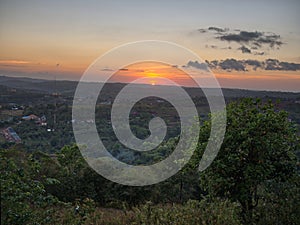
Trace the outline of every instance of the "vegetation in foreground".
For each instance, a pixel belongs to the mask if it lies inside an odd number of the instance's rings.
[[[110,182],[91,170],[81,156],[78,148],[74,145],[64,147],[57,155],[50,155],[37,151],[27,153],[20,144],[1,150],[0,158],[1,182],[1,224],[300,224],[299,212],[300,208],[299,172],[297,154],[299,158],[299,139],[296,128],[288,119],[286,112],[276,110],[271,103],[263,103],[259,100],[247,99],[241,101],[229,104],[227,110],[227,130],[224,142],[218,155],[211,166],[202,173],[198,173],[197,168],[199,160],[207,143],[210,129],[210,121],[205,122],[200,131],[200,137],[197,149],[190,162],[178,174],[159,184],[145,187],[127,187]],[[176,143],[176,139],[170,139],[162,148],[171,149]]]

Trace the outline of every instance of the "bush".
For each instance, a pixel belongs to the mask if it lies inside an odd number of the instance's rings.
[[[214,202],[209,202],[206,200],[199,201],[191,200],[183,205],[155,205],[155,206],[150,202],[138,208],[134,208],[135,218],[133,224],[175,224],[187,225],[196,224],[223,224],[221,225],[228,224],[232,225],[236,224],[240,224],[238,205],[227,200],[216,199]]]
[[[52,196],[47,194],[42,183],[37,180],[32,180],[27,171],[22,167],[18,167],[14,161],[4,156],[6,152],[1,151],[0,158],[0,166],[1,198],[1,224],[21,224],[50,224],[53,222],[51,218],[52,210],[49,209],[49,206],[56,204],[57,200]]]
[[[257,207],[254,212],[254,216],[257,224],[266,225],[270,224],[274,225],[279,224],[300,224],[300,214],[299,216],[300,208],[300,185],[300,179],[299,175],[295,175],[294,179],[293,179],[288,182],[273,182],[269,181],[261,187],[260,194],[262,197]]]

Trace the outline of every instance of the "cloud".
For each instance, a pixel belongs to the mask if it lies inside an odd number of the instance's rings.
[[[214,60],[210,61],[210,62],[206,60],[205,62],[206,62],[209,68],[213,69],[218,67],[219,61],[218,60]]]
[[[261,67],[262,65],[263,64],[259,61],[257,60],[252,60],[250,59],[242,61],[248,65],[252,66]]]
[[[232,70],[241,71],[245,71],[246,69],[244,65],[241,61],[234,59],[227,59],[225,60],[220,62],[219,65],[219,66],[221,69],[230,71]]]
[[[258,68],[262,68],[263,64],[263,63],[257,60],[253,60],[250,59],[242,61],[247,65],[250,66],[255,70]]]
[[[217,37],[215,38],[219,39],[223,41],[234,42],[241,44],[248,44],[252,46],[252,48],[260,48],[264,45],[267,45],[271,47],[271,48],[276,47],[281,47],[282,43],[280,35],[272,34],[267,34],[263,32],[257,32],[259,31],[251,32],[245,31],[241,31],[238,33],[233,33],[225,34]]]
[[[0,63],[0,67],[11,67],[15,68],[28,67],[28,65],[26,64],[4,64]]]
[[[248,48],[244,46],[242,46],[239,48],[237,49],[242,51],[242,53],[247,53],[251,54],[251,50]]]
[[[229,31],[229,29],[227,28],[223,28],[211,26],[207,28],[202,28],[198,29],[198,32],[203,33],[212,32],[219,33],[223,33]]]
[[[33,65],[38,65],[35,63],[33,63],[29,61],[21,60],[0,60],[0,67],[9,68],[7,67],[16,68],[16,69],[19,68],[29,67]]]
[[[202,70],[208,71],[209,69],[207,64],[205,63],[200,63],[197,61],[189,61],[186,66],[183,67],[192,67],[197,69]]]
[[[212,27],[198,29],[198,32],[203,33],[212,33],[214,37],[219,40],[224,41],[231,43],[233,42],[238,44],[241,46],[237,49],[245,53],[257,55],[263,55],[266,50],[270,50],[270,48],[275,49],[279,49],[284,43],[282,40],[280,35],[274,33],[258,31],[248,31],[237,29],[232,30],[227,28],[223,28],[211,26]]]
[[[265,62],[265,70],[272,70],[289,71],[295,71],[300,70],[300,64],[287,62],[280,62],[279,60],[275,59],[267,59]]]
[[[30,62],[29,61],[17,60],[0,60],[0,64],[29,64]]]
[[[241,31],[237,34],[225,34],[221,36],[217,37],[218,38],[221,40],[227,41],[231,42],[232,41],[240,43],[240,42],[245,43],[249,43],[247,42],[252,41],[258,38],[264,34],[260,32],[253,32]]]
[[[276,59],[268,59],[264,61],[254,60],[255,59],[239,60],[235,59],[231,58],[232,59],[228,59],[217,61],[219,60],[206,61],[206,63],[210,69],[219,69],[229,71],[246,71],[250,69],[255,70],[259,69],[258,68],[262,70],[266,70],[271,71],[269,70],[278,71],[296,71],[300,70],[300,64],[296,63],[288,62],[283,62]]]
[[[211,31],[215,31],[219,33],[221,33],[225,32],[229,30],[228,28],[224,28],[223,30],[223,28],[215,27],[210,27],[206,30]]]

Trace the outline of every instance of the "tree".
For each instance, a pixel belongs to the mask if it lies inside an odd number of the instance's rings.
[[[89,166],[82,156],[78,147],[74,144],[75,145],[66,146],[62,148],[60,153],[57,155],[57,159],[60,165],[60,172],[56,178],[59,180],[59,184],[52,186],[51,193],[56,196],[61,200],[66,202],[73,201],[77,199],[93,198],[95,197],[94,184],[94,179],[96,174]]]
[[[288,119],[288,112],[276,110],[271,102],[264,103],[259,100],[248,99],[244,99],[239,102],[232,103],[227,106],[227,128],[224,140],[221,148],[216,158],[210,167],[200,174],[200,182],[205,191],[212,196],[228,197],[235,201],[240,202],[243,211],[244,219],[248,222],[252,220],[252,210],[257,204],[259,199],[258,192],[258,186],[267,180],[282,181],[286,180],[296,172],[296,158],[295,153],[299,145],[296,129]],[[198,149],[198,153],[202,154],[206,146],[210,130],[210,123],[208,120],[201,129]]]
[[[1,224],[51,224],[56,223],[50,218],[53,211],[45,209],[58,203],[57,199],[47,193],[43,184],[39,180],[35,179],[37,171],[40,167],[39,163],[31,160],[28,156],[28,154],[23,151],[18,150],[16,146],[7,150],[0,150],[0,172],[1,194]]]

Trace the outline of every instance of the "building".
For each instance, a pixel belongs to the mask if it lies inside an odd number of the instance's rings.
[[[46,126],[47,126],[47,120],[45,115],[44,115],[40,117],[37,116],[33,114],[29,114],[31,115],[23,116],[22,119],[27,121],[34,120],[37,125]]]
[[[31,114],[27,116],[23,116],[22,119],[24,120],[28,120],[26,121],[31,120],[38,120],[39,118],[39,117],[33,114]]]
[[[14,130],[13,128],[9,127],[5,129],[2,132],[6,140],[9,142],[21,143],[21,139],[18,135]]]

